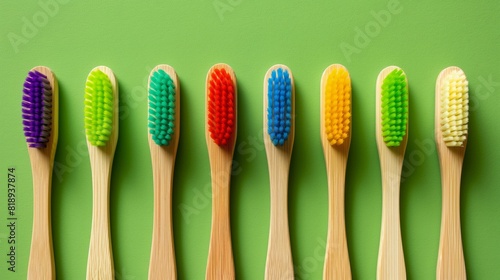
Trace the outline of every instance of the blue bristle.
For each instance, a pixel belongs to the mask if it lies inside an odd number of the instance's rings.
[[[268,132],[272,142],[276,146],[280,146],[284,144],[288,138],[291,127],[291,121],[292,103],[291,96],[292,86],[290,77],[288,71],[281,68],[276,69],[278,70],[273,70],[268,81],[268,107],[267,111],[268,125]]]

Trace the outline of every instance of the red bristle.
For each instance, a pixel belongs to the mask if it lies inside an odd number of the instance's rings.
[[[234,124],[234,92],[233,81],[228,72],[224,69],[215,69],[210,76],[208,102],[208,120],[210,136],[218,146],[227,144],[232,135]]]

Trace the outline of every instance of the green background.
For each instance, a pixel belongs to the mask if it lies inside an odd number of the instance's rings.
[[[91,220],[91,175],[83,128],[83,89],[87,74],[94,66],[105,65],[114,70],[120,89],[121,122],[111,185],[111,224],[116,280],[147,279],[151,239],[153,200],[152,176],[146,126],[146,83],[149,72],[155,65],[165,63],[174,67],[180,77],[182,98],[181,135],[175,171],[173,202],[175,244],[179,279],[204,279],[211,220],[210,177],[204,130],[204,83],[207,70],[215,63],[224,62],[232,66],[238,78],[238,138],[234,159],[239,164],[231,185],[231,227],[237,279],[263,279],[269,226],[269,189],[267,163],[262,143],[262,84],[265,71],[275,63],[284,63],[292,69],[296,83],[296,133],[289,187],[290,231],[296,279],[321,279],[327,226],[327,196],[326,175],[319,133],[319,88],[322,71],[331,63],[343,63],[350,71],[353,88],[353,130],[346,185],[347,232],[353,279],[375,279],[381,217],[381,179],[375,139],[375,81],[379,71],[389,65],[398,65],[406,71],[410,86],[410,124],[401,195],[401,223],[408,279],[434,279],[439,239],[441,196],[439,165],[434,143],[434,88],[437,74],[447,66],[455,65],[464,69],[470,82],[471,101],[470,134],[463,171],[461,208],[464,249],[469,279],[494,279],[500,276],[500,169],[499,126],[500,112],[499,23],[500,5],[498,1],[324,1],[290,0],[286,1],[212,0],[184,1],[60,1],[48,13],[35,1],[2,1],[0,5],[0,79],[2,99],[0,103],[1,130],[0,163],[0,279],[25,279],[31,234],[32,202],[32,182],[30,165],[21,126],[20,105],[22,84],[28,70],[37,65],[47,65],[58,75],[60,89],[60,133],[53,184],[52,205],[54,248],[58,279],[85,279]],[[6,183],[7,167],[16,167],[18,196],[18,260],[16,273],[7,272]],[[22,31],[35,21],[34,30]]]

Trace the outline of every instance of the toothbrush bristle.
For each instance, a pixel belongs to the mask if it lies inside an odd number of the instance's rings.
[[[46,75],[43,74],[35,70],[29,72],[24,82],[22,108],[22,114],[25,138],[31,148],[45,148],[50,137],[52,125],[52,87]]]
[[[268,133],[272,142],[276,146],[281,146],[287,141],[291,129],[292,99],[292,85],[290,75],[287,69],[278,68],[278,69],[272,71],[271,76],[268,80],[268,107],[267,111],[268,127]]]
[[[86,82],[85,95],[85,106],[84,113],[86,134],[89,142],[95,146],[105,146],[110,137],[113,124],[114,102],[113,89],[110,78],[105,73],[97,69],[91,72]]]
[[[227,145],[234,131],[235,119],[235,92],[233,79],[229,73],[223,68],[216,68],[210,75],[209,82],[208,105],[208,123],[210,136],[217,145],[222,146]]]
[[[328,77],[326,82],[324,106],[325,114],[325,130],[328,141],[331,145],[342,145],[349,135],[351,119],[351,85],[348,72],[342,68],[338,68],[331,72]]]
[[[169,145],[174,133],[175,125],[175,114],[176,90],[174,81],[171,78],[164,70],[159,69],[151,76],[149,88],[149,113],[148,122],[149,130],[152,136],[153,141],[158,145]]]
[[[381,109],[382,135],[384,141],[388,147],[399,147],[405,135],[406,135],[408,116],[408,92],[405,73],[400,69],[395,69],[386,76],[382,84],[381,103],[382,108]]]
[[[469,101],[468,82],[464,72],[461,70],[454,70],[444,78],[441,87],[441,117],[441,129],[443,141],[445,142],[446,146],[463,146],[464,142],[467,139],[468,127]]]

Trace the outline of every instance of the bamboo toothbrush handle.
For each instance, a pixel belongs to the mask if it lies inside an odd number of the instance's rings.
[[[153,165],[154,190],[154,209],[153,232],[150,264],[149,271],[149,280],[156,280],[165,279],[172,280],[177,279],[172,227],[172,202],[171,198],[172,190],[173,169],[166,166],[173,167],[165,162],[161,163],[161,160],[157,159],[158,163]]]
[[[266,280],[294,280],[294,274],[292,256],[290,243],[288,217],[288,168],[275,168],[273,172],[270,172],[271,188],[270,186],[271,205],[270,228],[265,277]]]
[[[93,195],[92,225],[87,270],[87,280],[114,280],[114,272],[110,234],[109,205],[110,173],[110,168],[101,170],[95,170],[99,168],[92,165]]]
[[[402,280],[406,279],[406,274],[400,227],[400,174],[391,179],[389,175],[384,175],[383,182],[383,196],[382,219],[382,224],[380,246],[378,260],[377,280]]]
[[[437,269],[437,280],[466,280],[466,271],[462,243],[460,224],[460,172],[455,172],[456,176],[442,176],[442,211],[441,230]]]
[[[230,205],[230,167],[227,172],[223,172],[223,174],[219,174],[216,172],[212,172],[212,219],[210,243],[206,276],[206,280],[231,280],[235,279],[234,267],[232,250],[230,228],[230,217],[229,213]]]
[[[329,198],[328,234],[325,260],[324,273],[323,280],[336,280],[340,279],[344,280],[351,279],[351,272],[348,251],[345,227],[345,213],[344,209],[345,189],[345,163],[342,170],[342,165],[338,166],[338,170],[332,170],[333,176],[328,176]]]
[[[47,158],[42,156],[40,151],[31,151],[38,154],[38,160],[33,161],[37,165],[32,167],[34,180],[33,185],[33,221],[32,240],[31,245],[27,280],[38,280],[55,279],[55,272],[53,252],[51,226],[51,189],[52,165]]]

